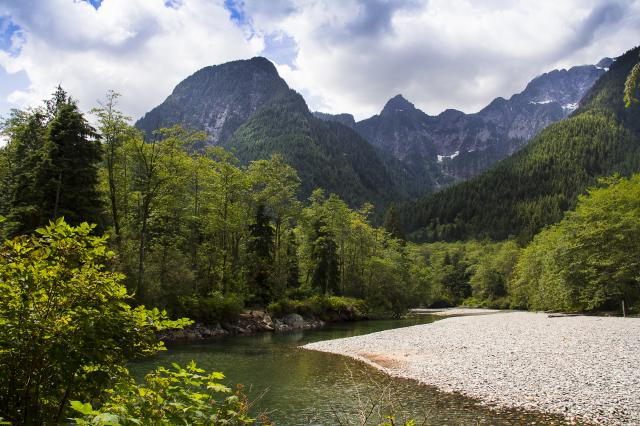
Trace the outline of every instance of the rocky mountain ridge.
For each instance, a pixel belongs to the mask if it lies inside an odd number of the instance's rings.
[[[581,99],[613,62],[611,58],[603,58],[598,64],[577,66],[545,73],[533,79],[523,91],[506,99],[499,97],[477,113],[467,114],[450,108],[435,116],[431,116],[418,109],[400,94],[390,99],[379,114],[356,123],[353,127],[368,141],[382,151],[405,163],[410,168],[417,171],[426,168],[437,168],[441,171],[440,183],[446,183],[466,179],[479,173],[501,159],[514,153],[547,126],[568,116],[578,107]],[[321,119],[338,121],[345,120],[345,114],[335,115],[316,113]]]
[[[387,203],[420,196],[473,176],[516,151],[545,127],[571,114],[584,94],[611,64],[611,59],[604,59],[596,65],[587,65],[552,71],[533,79],[522,92],[508,99],[497,98],[477,113],[467,114],[450,108],[435,116],[427,115],[399,94],[389,100],[379,114],[358,122],[349,114],[332,115],[319,112],[310,112],[303,98],[289,87],[268,59],[257,57],[203,68],[179,83],[165,101],[137,121],[136,126],[149,135],[156,129],[179,124],[206,132],[209,137],[206,144],[222,146],[230,150],[244,163],[279,153],[299,172],[302,183],[302,196],[306,198],[316,186],[335,193],[353,205],[359,205],[366,201],[372,201],[383,208]]]

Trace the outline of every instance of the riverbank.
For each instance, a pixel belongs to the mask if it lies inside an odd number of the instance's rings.
[[[384,331],[367,335],[313,343],[302,346],[307,349],[344,355],[363,361],[393,376],[413,379],[446,392],[457,392],[475,398],[488,405],[556,413],[575,420],[616,425],[640,423],[640,368],[640,319],[578,316],[570,317],[551,317],[541,313],[508,312],[489,315],[453,317],[429,324]]]
[[[237,335],[252,335],[261,332],[283,332],[299,330],[306,330],[320,328],[324,326],[325,322],[321,320],[313,318],[305,318],[297,314],[290,314],[280,318],[273,318],[267,313],[261,310],[244,311],[235,321],[206,324],[197,322],[182,329],[168,330],[162,332],[158,334],[158,338],[165,341],[185,341],[200,340]]]
[[[451,308],[416,308],[408,310],[410,315],[431,315],[443,317],[462,316],[482,315],[505,312],[504,310],[481,308],[474,308],[455,307]]]

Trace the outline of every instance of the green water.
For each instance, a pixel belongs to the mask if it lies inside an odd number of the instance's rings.
[[[361,413],[371,413],[367,424],[376,424],[383,414],[393,412],[397,420],[412,418],[419,424],[438,425],[478,425],[564,424],[560,418],[521,411],[493,411],[468,398],[442,393],[432,388],[407,380],[389,378],[373,368],[345,357],[300,349],[300,345],[316,341],[359,335],[388,329],[435,321],[434,317],[424,316],[411,319],[332,324],[325,329],[281,334],[266,333],[253,336],[230,337],[199,342],[172,345],[167,352],[130,366],[133,373],[138,377],[159,365],[169,366],[172,361],[184,364],[195,359],[199,366],[208,370],[225,372],[226,384],[231,387],[241,382],[251,399],[256,401],[251,411],[255,413],[266,411],[270,419],[281,425],[310,425],[360,424]]]

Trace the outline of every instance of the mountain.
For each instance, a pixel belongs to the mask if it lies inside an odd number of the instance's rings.
[[[218,145],[226,140],[251,116],[266,105],[288,93],[290,89],[287,84],[279,75],[274,65],[267,58],[257,57],[248,60],[240,60],[214,66],[209,66],[201,69],[178,84],[166,100],[137,121],[136,127],[148,133],[159,128],[181,124],[196,129],[205,131],[209,136],[211,144]]]
[[[223,146],[232,152],[244,162],[270,157],[274,153],[280,153],[288,164],[297,169],[301,180],[301,188],[303,196],[307,196],[318,187],[337,194],[350,204],[359,206],[366,202],[372,202],[378,206],[383,206],[392,200],[397,200],[402,192],[395,184],[395,180],[381,157],[374,148],[353,130],[337,122],[320,120],[313,115],[300,95],[292,91],[288,95],[258,112],[243,124]]]
[[[356,123],[355,128],[361,135],[379,149],[406,163],[408,167],[417,172],[424,168],[440,169],[440,175],[434,183],[438,187],[474,176],[497,161],[510,155],[526,144],[529,140],[550,124],[566,117],[576,109],[581,98],[603,73],[612,60],[606,57],[596,65],[575,66],[567,70],[555,70],[537,77],[531,81],[521,93],[514,95],[509,99],[497,98],[476,114],[468,114],[452,109],[446,110],[437,116],[431,116],[418,109],[400,94],[388,101],[380,114]]]
[[[281,154],[286,162],[298,171],[302,184],[302,196],[306,197],[317,187],[333,192],[353,206],[359,206],[366,202],[372,202],[382,210],[388,202],[405,198],[407,193],[395,182],[415,181],[415,177],[403,170],[402,166],[375,149],[348,125],[356,124],[352,116],[342,116],[334,121],[321,120],[311,113],[302,97],[288,87],[271,62],[264,58],[252,58],[204,68],[180,82],[166,100],[139,120],[135,125],[148,134],[158,128],[181,124],[207,133],[209,137],[207,144],[221,146],[233,152],[242,163],[268,158],[277,153]]]
[[[406,203],[398,208],[398,215],[406,231],[411,232],[415,240],[452,240],[474,238],[502,239],[514,236],[525,242],[542,228],[561,219],[563,212],[575,206],[577,198],[587,188],[597,183],[599,177],[620,173],[626,175],[640,170],[640,107],[625,109],[622,97],[626,76],[638,59],[639,48],[635,48],[615,60],[597,68],[605,72],[584,96],[578,109],[569,117],[549,126],[527,144],[524,148],[480,175],[414,202]],[[554,93],[547,81],[556,77],[551,73],[533,81],[519,97],[529,102],[533,99],[544,99]]]
[[[334,114],[330,114],[316,111],[312,113],[316,117],[325,121],[332,121],[340,123],[348,127],[353,128],[355,127],[356,123],[353,115],[348,113]]]

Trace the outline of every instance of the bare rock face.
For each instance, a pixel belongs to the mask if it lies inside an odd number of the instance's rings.
[[[441,172],[440,183],[447,183],[472,177],[520,148],[547,126],[568,116],[578,107],[581,99],[613,61],[605,58],[596,65],[575,66],[567,70],[555,70],[541,75],[532,80],[521,93],[513,95],[510,99],[497,98],[477,113],[467,114],[460,111],[449,109],[436,116],[430,116],[418,109],[401,95],[397,95],[387,102],[380,114],[356,123],[355,128],[363,137],[379,149],[391,155],[413,169],[437,169]]]
[[[160,105],[149,112],[137,122],[135,126],[149,134],[156,129],[181,124],[200,130],[204,130],[210,137],[210,144],[218,145],[229,138],[248,118],[258,110],[289,91],[287,84],[278,74],[273,64],[265,58],[257,57],[247,60],[240,60],[203,68],[184,80],[176,86],[172,94]]]

